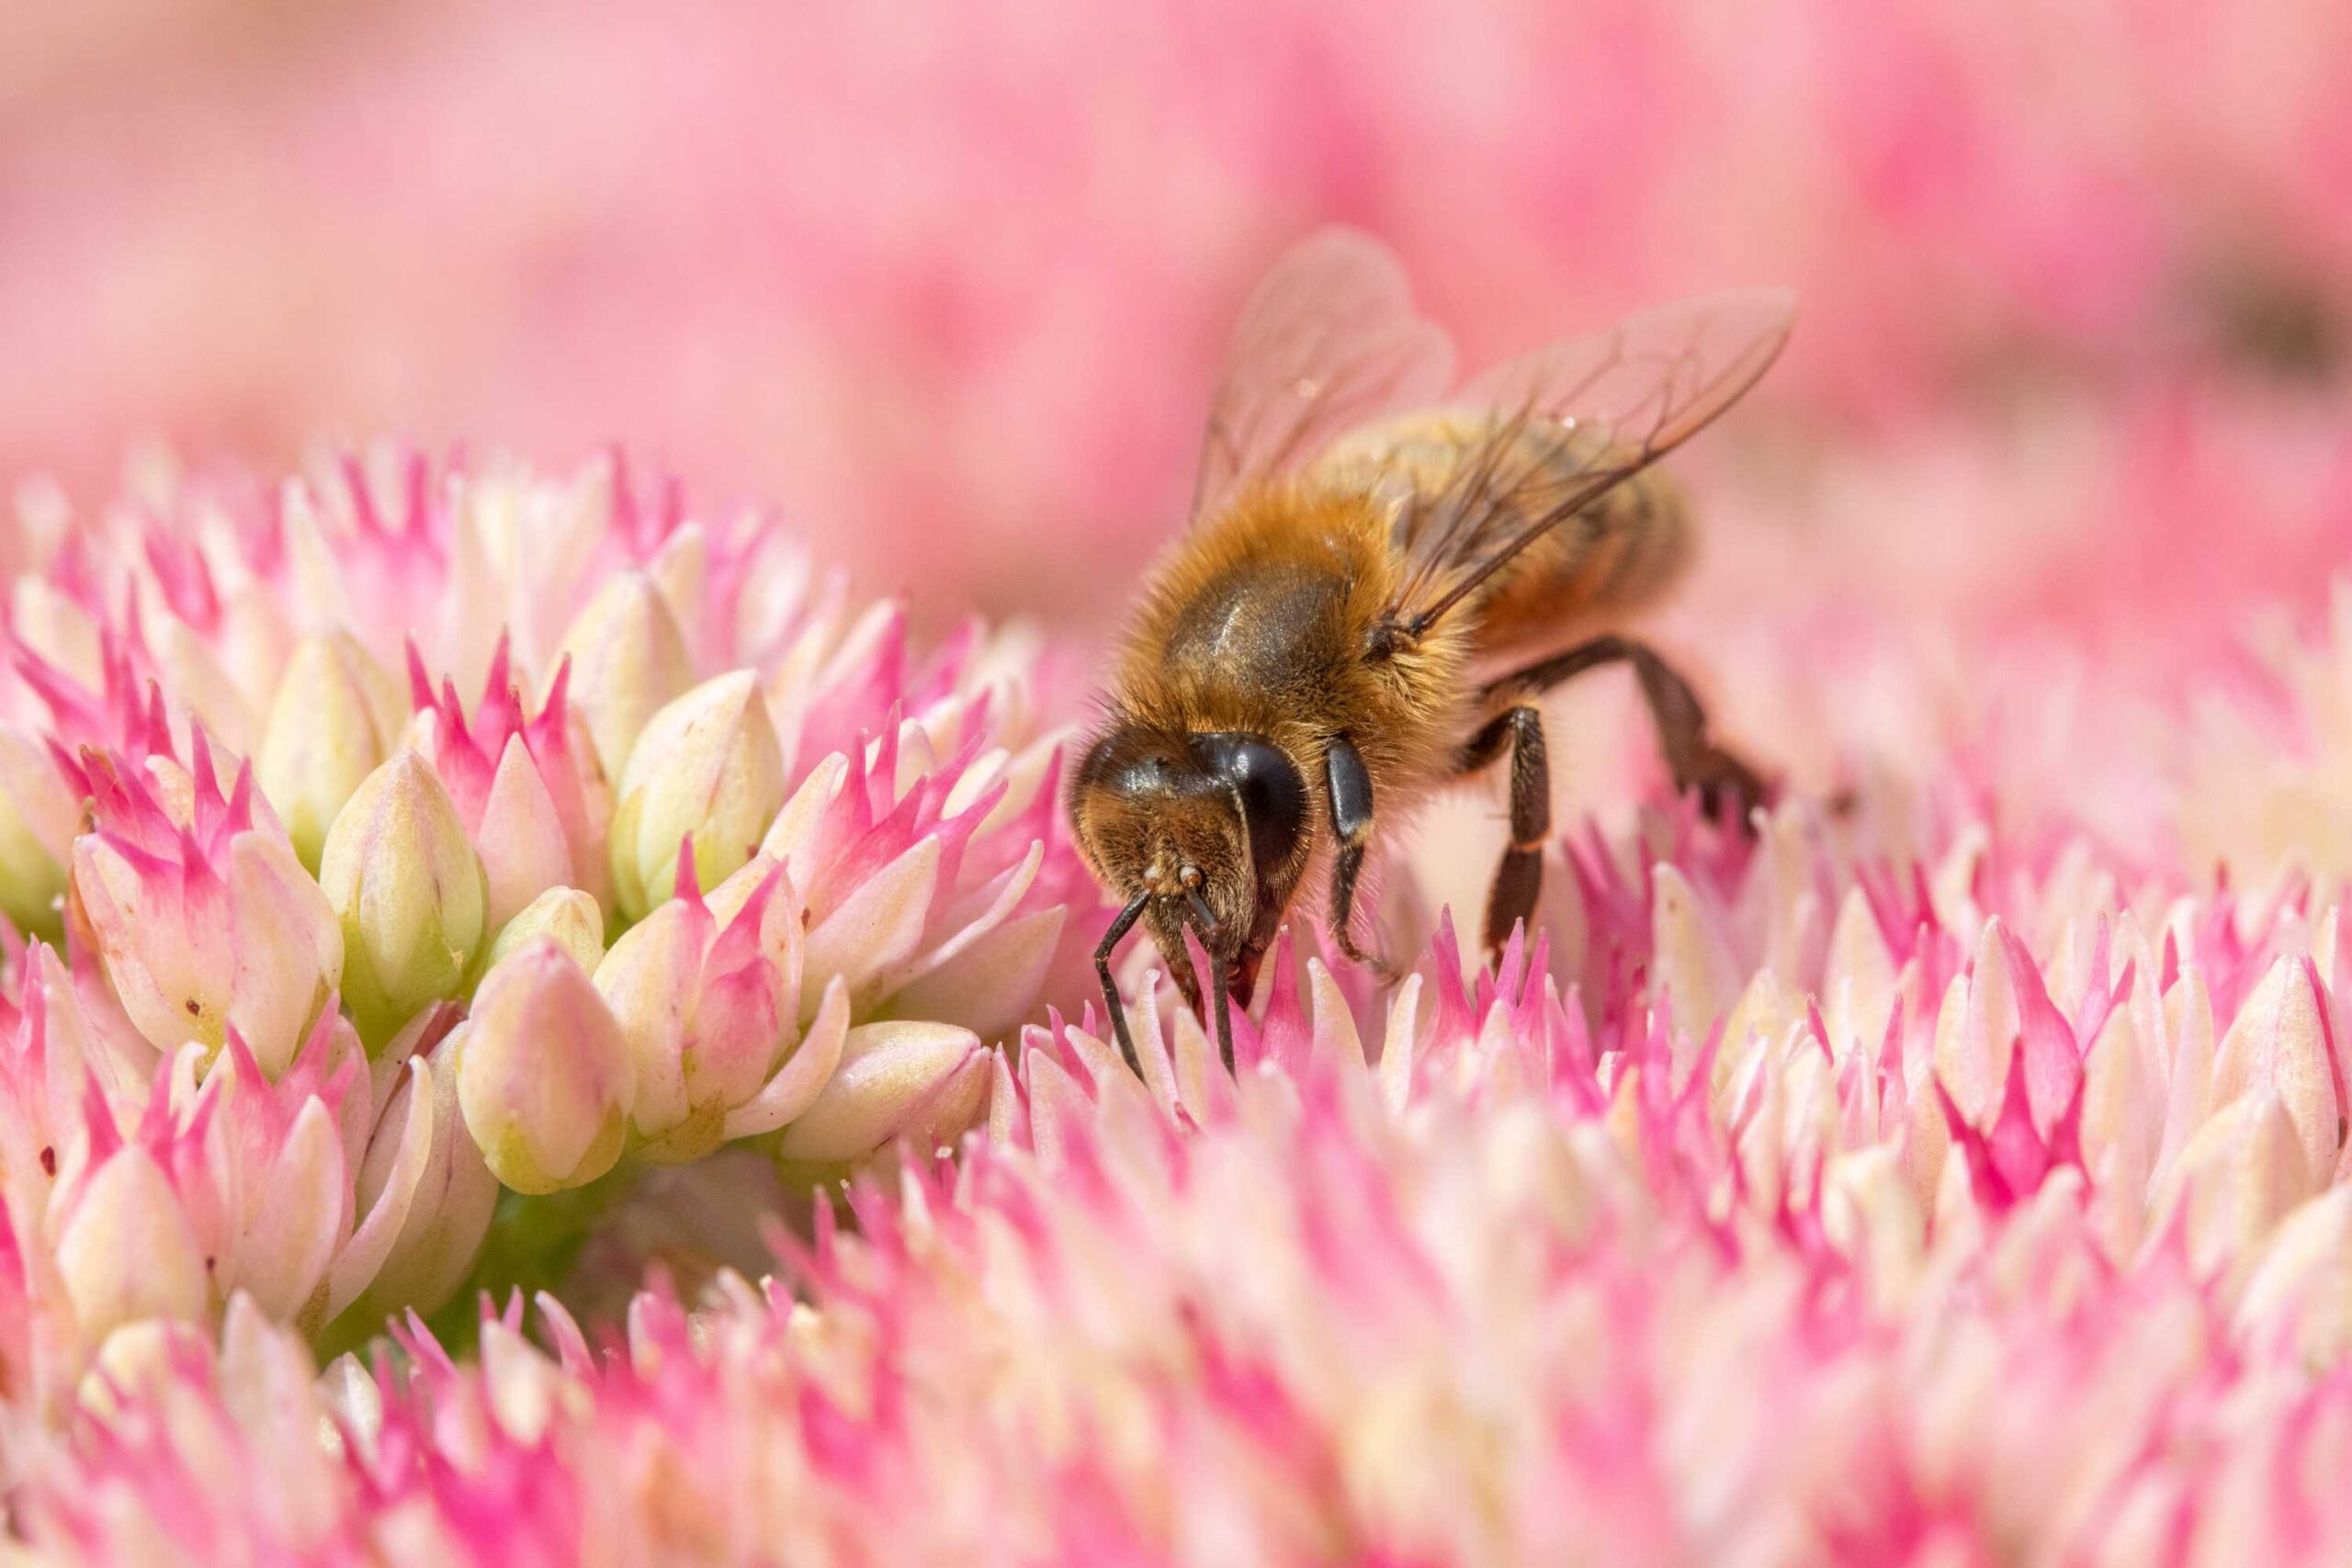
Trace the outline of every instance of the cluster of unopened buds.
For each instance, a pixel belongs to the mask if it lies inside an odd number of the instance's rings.
[[[233,1295],[311,1336],[366,1335],[391,1311],[435,1308],[466,1280],[503,1190],[536,1196],[745,1145],[805,1175],[834,1171],[901,1144],[927,1151],[973,1122],[986,1095],[988,1051],[1024,1017],[1056,955],[1076,864],[1054,825],[1057,737],[1028,734],[1030,658],[1017,639],[966,634],[918,663],[895,605],[856,613],[762,520],[694,521],[669,493],[644,499],[611,460],[562,481],[388,454],[266,489],[191,481],[71,523],[39,491],[22,498],[0,750],[0,908],[35,942],[10,949],[0,1076],[7,1227],[25,1296],[0,1352],[9,1392],[56,1396],[124,1329],[214,1322]]]

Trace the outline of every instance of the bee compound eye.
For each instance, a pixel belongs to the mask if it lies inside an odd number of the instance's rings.
[[[1283,863],[1291,854],[1304,829],[1308,797],[1297,770],[1285,754],[1263,736],[1235,733],[1199,734],[1192,738],[1195,751],[1207,770],[1238,795],[1254,862],[1262,870]]]

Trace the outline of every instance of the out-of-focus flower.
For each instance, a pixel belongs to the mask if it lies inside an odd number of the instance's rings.
[[[566,634],[560,651],[574,671],[574,694],[607,778],[622,778],[639,737],[655,715],[693,685],[693,666],[674,612],[649,577],[639,572],[621,572],[609,579]]]
[[[2061,51],[2028,17],[1902,0],[1858,20],[1836,0],[1624,18],[1401,0],[1373,32],[1317,5],[1095,16],[1064,6],[1033,30],[934,3],[914,27],[854,12],[793,19],[702,0],[650,16],[476,3],[439,9],[388,49],[353,12],[254,44],[218,2],[181,32],[168,65],[98,24],[6,40],[28,129],[0,158],[0,183],[28,193],[0,274],[0,312],[20,371],[0,403],[0,470],[70,463],[81,481],[110,473],[125,436],[159,427],[289,460],[321,430],[424,418],[566,451],[625,429],[698,471],[744,476],[869,577],[917,562],[933,606],[1028,604],[1092,619],[1181,506],[1215,353],[1240,294],[1283,243],[1317,217],[1351,218],[1397,243],[1435,313],[1482,359],[1637,305],[1733,282],[1784,281],[1805,299],[1805,329],[1765,396],[1784,412],[1844,415],[1897,441],[1920,409],[2007,398],[2041,441],[2047,386],[2223,354],[2323,368],[2341,350],[2352,227],[2334,152],[2346,139],[2345,48],[2331,0],[2097,8],[2072,18]],[[365,202],[324,148],[372,152],[390,126],[402,151],[476,143],[477,158],[383,157]],[[2288,568],[2238,536],[2196,555],[2204,571],[2290,585]],[[536,136],[495,130],[519,59],[546,62],[528,88]],[[887,222],[868,184],[838,177],[841,149],[869,149],[891,169]],[[144,162],[116,155],[118,127],[165,126]],[[639,113],[614,123],[609,83],[624,72]],[[537,558],[562,566],[561,540],[530,516]],[[2009,560],[2047,584],[2048,537]],[[45,199],[64,167],[82,200]],[[550,255],[585,258],[549,288]],[[510,352],[524,319],[540,353]]]
[[[1963,972],[1945,977],[1953,1054],[2018,1028],[2006,1073],[2019,1116],[1947,1169],[1934,1218],[1898,1169],[1908,1118],[1871,1116],[1938,1028],[1891,1018],[1870,1078],[1846,1066],[1856,1042],[1800,1001],[1789,1054],[1762,990],[1736,1000],[1755,1026],[1723,1076],[1661,1016],[1617,1013],[1629,982],[1601,980],[1597,1030],[1524,945],[1473,973],[1442,936],[1383,1008],[1317,959],[1270,954],[1263,1010],[1238,1021],[1238,1079],[1163,984],[1133,998],[1145,1083],[1082,1025],[1034,1030],[1019,1060],[993,1059],[989,1137],[848,1187],[857,1224],[785,1241],[792,1290],[722,1274],[693,1303],[638,1296],[606,1356],[551,1296],[483,1315],[469,1363],[409,1325],[404,1369],[343,1359],[319,1375],[296,1340],[232,1307],[219,1341],[117,1331],[99,1418],[34,1444],[18,1517],[35,1542],[127,1542],[185,1506],[184,1474],[212,1478],[181,1539],[229,1552],[417,1541],[577,1554],[588,1531],[616,1557],[800,1551],[845,1538],[913,1560],[1000,1557],[1038,1540],[1177,1560],[1219,1549],[1273,1562],[1329,1553],[1446,1560],[1887,1554],[1927,1535],[1962,1546],[1993,1525],[2013,1548],[2135,1560],[2167,1543],[2219,1560],[2245,1546],[2289,1554],[2349,1518],[2321,1460],[2352,1427],[2352,1393],[2312,1371],[2342,1345],[2340,1190],[2273,1215],[2264,1172],[2310,1179],[2276,1092],[2255,1086],[2203,1122],[2266,1159],[2196,1161],[2222,1183],[2186,1234],[2223,1272],[2192,1263],[2177,1238],[2115,1247],[2088,1191],[2102,1177],[1995,1145],[2047,1138],[2030,1052],[2121,1027],[2136,936],[2067,961],[2035,959],[2006,924],[2069,907],[2064,878],[2026,877]],[[1733,955],[1789,914],[1788,839],[1729,865],[1680,843],[1679,889],[1640,899],[1651,941],[1685,946],[1691,920]],[[2300,975],[2184,942],[2175,996],[2199,973],[2290,1056]],[[1909,935],[1843,933],[1845,989],[1868,989],[1876,941],[1906,970],[1949,934],[1907,895],[1873,881],[1858,908]],[[971,1043],[883,1024],[844,1063],[967,1055]],[[298,1517],[253,1457],[283,1450],[307,1484]],[[1589,864],[1575,900],[1597,925],[1622,886]],[[486,1519],[483,1477],[539,1505]],[[910,1474],[931,1483],[932,1507],[891,1507]],[[801,1477],[786,1501],[741,1483],[742,1475]],[[1801,944],[1789,954],[1802,976],[1827,953]]]
[[[223,794],[209,750],[199,739],[191,773],[155,758],[141,765],[87,750],[71,770],[89,806],[94,829],[74,840],[72,894],[121,1005],[148,1041],[167,1052],[190,1040],[216,1052],[234,1028],[267,1072],[281,1070],[342,978],[345,951],[334,911],[274,822],[257,821],[251,768],[240,765],[233,788]]]
[[[785,797],[781,750],[754,671],[744,670],[714,678],[676,698],[649,718],[632,748],[619,787],[612,829],[612,864],[616,904],[625,919],[641,919],[677,881],[681,843],[693,841],[696,882],[713,886],[751,859]]]
[[[429,764],[414,750],[403,749],[368,776],[338,816],[324,842],[318,885],[341,925],[345,954],[344,996],[363,1038],[378,1049],[431,1003],[458,995],[489,936],[484,874],[450,796]]]
[[[448,1043],[456,1055],[457,1092],[463,1117],[490,1168],[503,1183],[522,1193],[544,1193],[589,1182],[609,1170],[620,1156],[627,1120],[634,1100],[636,1070],[627,1040],[587,975],[554,939],[542,936],[521,945],[485,975],[467,1020]]]
[[[66,887],[77,813],[73,796],[40,744],[15,727],[0,725],[0,911],[21,933],[52,937],[62,934],[61,904]]]

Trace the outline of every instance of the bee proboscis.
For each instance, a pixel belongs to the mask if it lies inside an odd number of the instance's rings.
[[[1211,417],[1188,527],[1148,573],[1116,660],[1104,720],[1073,775],[1069,806],[1081,853],[1121,907],[1094,958],[1121,1052],[1140,1070],[1109,961],[1120,939],[1145,922],[1190,1005],[1203,1006],[1200,979],[1180,957],[1188,928],[1204,950],[1218,1047],[1231,1070],[1230,1001],[1248,1002],[1261,958],[1301,888],[1326,886],[1334,943],[1350,961],[1376,964],[1352,932],[1355,888],[1375,830],[1448,781],[1510,756],[1510,842],[1493,879],[1484,932],[1490,951],[1535,909],[1549,823],[1549,774],[1536,694],[1584,671],[1618,662],[1633,667],[1678,784],[1747,811],[1761,794],[1757,774],[1709,739],[1703,711],[1687,682],[1623,626],[1674,581],[1690,551],[1691,520],[1679,491],[1655,464],[1738,400],[1775,360],[1793,323],[1793,300],[1782,290],[1725,291],[1636,315],[1600,333],[1564,340],[1453,389],[1449,340],[1414,311],[1403,270],[1377,242],[1340,230],[1304,242],[1272,271],[1242,311]]]

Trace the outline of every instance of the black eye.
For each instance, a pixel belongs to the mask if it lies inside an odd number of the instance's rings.
[[[1262,736],[1240,733],[1207,733],[1192,736],[1191,746],[1203,769],[1239,794],[1251,845],[1252,858],[1261,877],[1286,861],[1295,848],[1305,826],[1308,797],[1300,774],[1285,754]]]

